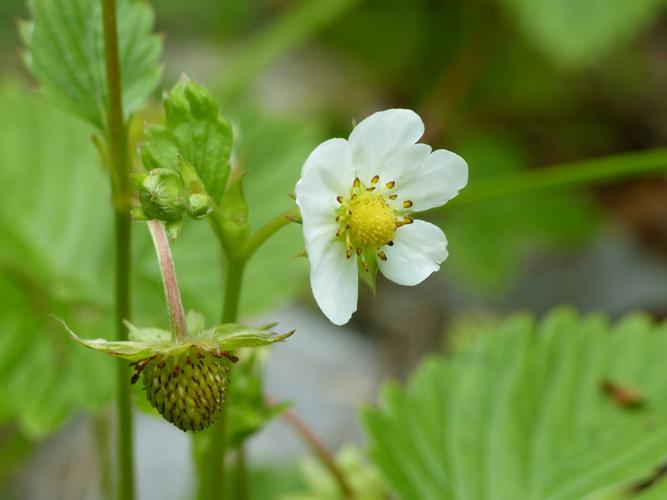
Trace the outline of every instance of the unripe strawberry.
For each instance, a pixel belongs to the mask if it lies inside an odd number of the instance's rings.
[[[135,383],[140,372],[147,398],[163,417],[181,430],[200,431],[214,422],[225,399],[225,395],[229,382],[229,360],[223,356],[204,351],[192,345],[188,350],[175,354],[154,356],[136,363]]]

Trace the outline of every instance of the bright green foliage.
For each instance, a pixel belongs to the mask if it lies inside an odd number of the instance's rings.
[[[504,0],[502,1],[513,10],[522,26],[535,43],[557,61],[564,64],[577,65],[589,63],[609,50],[635,35],[652,20],[665,4],[663,0]]]
[[[406,389],[392,382],[382,392],[380,408],[365,411],[365,420],[370,436],[372,457],[401,498],[439,498],[569,500],[623,491],[651,475],[667,458],[667,364],[667,325],[655,326],[643,315],[628,316],[612,326],[601,316],[580,317],[568,310],[559,310],[537,324],[528,316],[516,316],[499,325],[480,328],[449,357],[433,357],[420,366]]]
[[[108,103],[102,22],[101,2],[97,0],[32,0],[30,4],[34,20],[21,25],[21,35],[28,50],[25,56],[26,62],[37,79],[49,95],[65,105],[74,113],[99,129],[104,129],[107,121],[106,114]],[[162,46],[160,37],[152,33],[154,19],[153,12],[148,3],[138,0],[118,0],[119,44],[124,112],[128,116],[140,108],[159,82],[161,75],[159,60]]]
[[[2,382],[0,405],[0,423],[12,421],[31,438],[42,437],[57,427],[75,410],[101,408],[112,394],[114,381],[112,363],[74,345],[49,314],[55,314],[82,329],[103,336],[111,331],[109,312],[112,306],[111,269],[107,263],[112,259],[111,214],[108,205],[109,192],[106,174],[96,166],[96,154],[91,143],[80,139],[90,135],[90,128],[58,111],[42,99],[17,87],[0,88],[0,185],[11,192],[0,205],[0,226],[3,230],[0,248],[0,295],[3,299],[0,318],[0,375]]]
[[[224,193],[230,168],[229,163],[233,141],[232,127],[227,119],[220,115],[214,97],[203,87],[184,76],[165,97],[164,104],[166,119],[166,126],[152,126],[146,132],[146,142],[142,149],[142,159],[147,169],[166,168],[179,172],[181,168],[181,161],[184,160],[194,167],[207,193],[218,203]]]

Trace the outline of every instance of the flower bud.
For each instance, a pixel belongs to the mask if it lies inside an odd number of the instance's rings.
[[[147,174],[134,174],[132,178],[133,184],[138,191],[143,213],[149,219],[171,222],[178,221],[182,219],[188,207],[187,192],[180,176],[177,172],[169,169],[158,168],[152,170]]]
[[[189,203],[188,212],[191,217],[195,219],[200,219],[206,216],[213,210],[214,206],[213,200],[211,198],[207,193],[195,193],[189,196]]]

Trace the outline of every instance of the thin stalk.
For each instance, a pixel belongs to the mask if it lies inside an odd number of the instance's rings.
[[[155,248],[161,273],[165,296],[170,318],[172,337],[173,340],[183,342],[187,337],[187,327],[180,292],[177,281],[175,267],[169,243],[169,239],[163,223],[156,220],[152,220],[147,223]]]
[[[459,197],[451,202],[452,205],[465,205],[485,202],[500,198],[528,193],[606,183],[643,175],[667,173],[667,149],[653,149],[564,163],[542,168],[527,170],[476,181],[464,189]]]
[[[242,253],[244,261],[250,259],[263,243],[266,241],[278,231],[292,222],[296,222],[300,220],[300,213],[297,207],[290,209],[276,217],[255,232],[247,241]]]
[[[305,422],[294,412],[287,410],[281,416],[311,449],[320,461],[330,472],[338,484],[341,494],[346,498],[352,498],[355,496],[352,488],[347,481],[344,473],[337,465],[333,456],[321,440],[313,433]]]
[[[227,440],[226,435],[226,404],[221,410],[221,414],[212,429],[212,441],[208,450],[207,462],[209,466],[209,479],[207,483],[210,489],[208,497],[211,500],[220,500],[224,498],[226,477],[225,462]],[[225,279],[225,289],[222,318],[222,323],[232,323],[237,321],[241,289],[245,267],[245,261],[227,257],[227,273]]]
[[[249,496],[247,463],[246,450],[244,444],[241,444],[236,452],[235,489],[235,500],[248,500]]]
[[[111,165],[112,202],[115,214],[115,245],[116,259],[115,292],[115,322],[118,340],[127,340],[127,332],[123,321],[130,318],[130,251],[131,235],[129,214],[131,193],[129,174],[129,167],[127,129],[124,122],[122,99],[120,61],[118,45],[117,12],[115,0],[102,0],[102,8],[106,71],[108,94],[108,108],[106,128],[106,137]],[[135,496],[133,454],[133,434],[129,378],[129,368],[125,362],[120,359],[117,363],[118,405],[118,497],[122,500],[133,500]]]

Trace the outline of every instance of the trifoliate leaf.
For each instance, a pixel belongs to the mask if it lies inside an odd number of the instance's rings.
[[[208,90],[184,76],[170,92],[165,95],[164,104],[166,119],[166,126],[152,126],[146,132],[146,141],[142,149],[143,164],[149,169],[164,168],[180,171],[181,162],[184,160],[194,168],[206,190],[216,204],[220,202],[225,189],[230,168],[229,163],[232,145],[232,128],[228,121],[220,115],[215,100]]]
[[[30,4],[33,20],[22,25],[20,31],[27,48],[25,59],[28,66],[48,94],[63,104],[74,113],[99,129],[105,129],[108,101],[101,2],[94,0],[31,0]],[[159,82],[161,75],[159,61],[162,44],[159,36],[152,33],[154,18],[152,9],[148,3],[138,0],[117,0],[118,33],[124,110],[126,117],[139,109]]]
[[[667,326],[654,326],[643,316],[629,316],[612,327],[602,316],[578,317],[568,309],[552,313],[539,325],[527,316],[516,316],[499,325],[483,327],[450,357],[435,357],[422,363],[407,388],[391,383],[382,392],[380,408],[366,410],[364,417],[371,441],[371,455],[400,498],[474,498],[566,500],[620,492],[653,475],[664,462],[667,441],[667,364]],[[609,381],[620,388],[631,388],[642,397],[643,409],[632,409],[613,396],[607,388]]]

